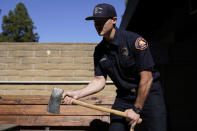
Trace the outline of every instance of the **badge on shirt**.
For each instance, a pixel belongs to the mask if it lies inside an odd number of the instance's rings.
[[[121,49],[121,54],[124,56],[128,56],[129,54],[129,52],[127,48],[125,47]]]
[[[144,38],[140,37],[136,39],[135,44],[136,49],[144,50],[148,47],[148,43]]]

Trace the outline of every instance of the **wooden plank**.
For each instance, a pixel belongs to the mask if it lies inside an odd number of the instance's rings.
[[[0,115],[38,115],[42,116],[47,115],[54,115],[54,114],[50,113],[49,113],[46,111],[47,105],[0,105]],[[55,114],[56,115],[61,116],[74,116],[81,115],[79,116],[94,115],[109,115],[109,113],[107,113],[84,107],[83,107],[76,105],[61,105],[60,108],[60,114]],[[103,106],[101,107],[111,108],[111,106],[107,105],[109,106]]]
[[[0,118],[0,124],[8,124],[6,123],[14,124],[18,124],[20,126],[89,126],[92,121],[97,119],[102,121],[105,122],[109,122],[109,116],[23,116],[11,115],[7,115],[6,117],[1,115]]]
[[[1,95],[0,98],[0,104],[47,104],[49,101],[50,96],[40,95],[34,95],[36,96],[32,95],[33,96],[29,95]]]
[[[43,104],[47,105],[49,101],[50,96],[44,95],[0,95],[0,105],[5,104]],[[94,95],[90,96],[80,99],[82,101],[86,102],[86,103],[102,105],[103,104],[109,104],[109,105],[113,104],[115,97],[116,96],[102,95]]]

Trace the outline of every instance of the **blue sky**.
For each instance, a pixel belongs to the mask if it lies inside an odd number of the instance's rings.
[[[121,20],[122,15],[124,14],[125,8],[125,0],[0,0],[0,7],[1,11],[0,18],[0,26],[2,23],[2,19],[3,15],[8,15],[9,10],[13,10],[19,2],[24,3],[32,20],[33,20],[34,24],[37,28],[33,31],[38,33],[40,37],[39,42],[76,42],[99,42],[102,38],[96,32],[94,26],[93,21],[85,21],[85,17],[92,15],[93,9],[96,4],[103,3],[107,3],[111,4],[116,8],[118,20],[116,25],[119,27]],[[0,33],[2,30],[0,27]]]

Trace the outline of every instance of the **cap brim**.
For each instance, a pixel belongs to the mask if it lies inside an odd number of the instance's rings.
[[[85,20],[95,20],[97,18],[112,18],[110,17],[102,17],[96,16],[98,17],[92,16],[88,17],[86,17]]]
[[[97,17],[91,16],[90,17],[86,17],[85,20],[93,20]]]

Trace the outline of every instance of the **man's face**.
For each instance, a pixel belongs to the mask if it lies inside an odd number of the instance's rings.
[[[111,19],[107,18],[97,18],[94,20],[94,24],[97,31],[100,36],[103,36],[107,33],[112,30],[113,27],[116,22],[116,19],[114,22],[114,18],[109,18]]]

